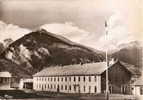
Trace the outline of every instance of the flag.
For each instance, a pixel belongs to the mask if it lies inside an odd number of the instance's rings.
[[[108,35],[108,28],[107,30],[108,26],[107,21],[105,21],[105,24],[106,36]]]

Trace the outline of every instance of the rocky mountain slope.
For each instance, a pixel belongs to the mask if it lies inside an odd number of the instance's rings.
[[[113,58],[116,58],[123,61],[134,65],[138,68],[140,69],[138,70],[142,69],[143,65],[143,46],[141,41],[132,41],[132,42],[124,44],[119,45],[119,50],[111,54]]]
[[[0,59],[0,71],[7,71],[11,73],[12,73],[12,75],[17,77],[17,76],[21,78],[22,77],[31,77],[31,73],[29,72],[25,69],[20,67],[16,64],[12,62],[9,60],[4,59]]]
[[[18,66],[17,68],[28,71],[26,72],[32,74],[46,67],[53,65],[61,65],[59,66],[65,65],[82,63],[95,62],[99,62],[104,60],[103,53],[103,52],[98,51],[81,45],[73,42],[61,36],[53,34],[44,30],[37,30],[39,31],[32,32],[15,41],[11,44],[9,46],[5,51],[1,54],[0,59],[5,59],[3,60],[9,61],[13,63]],[[11,66],[9,65],[9,67],[13,67]]]

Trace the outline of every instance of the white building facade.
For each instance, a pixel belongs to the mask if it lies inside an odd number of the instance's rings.
[[[8,90],[15,89],[11,87],[12,77],[11,73],[10,73],[6,71],[2,72],[0,72],[0,90]]]
[[[76,76],[60,76],[38,77],[34,77],[34,90],[43,91],[51,91],[55,92],[72,93],[99,93],[101,92],[100,83],[101,79],[100,76],[97,75],[93,76],[78,76],[74,75]]]
[[[143,77],[140,78],[136,80],[138,81],[135,81],[132,85],[133,89],[132,87],[132,94],[139,96],[141,96],[142,95],[143,97]]]
[[[33,79],[31,78],[23,78],[21,79],[20,80],[19,85],[19,89],[23,90],[24,89],[33,89]]]
[[[138,100],[143,100],[143,77],[141,77],[135,81],[132,85],[132,93],[136,98]]]
[[[39,72],[34,75],[33,76],[33,89],[37,91],[49,91],[53,92],[70,93],[101,93],[101,73],[106,70],[106,67],[104,62],[99,62],[101,63],[94,63],[79,65],[81,64],[76,65],[72,65],[60,67],[53,67],[47,68]]]

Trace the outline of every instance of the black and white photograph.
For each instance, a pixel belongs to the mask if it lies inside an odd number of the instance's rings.
[[[0,100],[143,100],[143,0],[0,0]]]

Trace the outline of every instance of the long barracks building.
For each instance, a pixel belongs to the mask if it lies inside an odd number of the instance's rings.
[[[81,65],[81,64],[74,65],[62,66],[49,67],[33,75],[33,89],[37,91],[49,91],[53,92],[72,93],[98,93],[105,92],[106,87],[105,84],[106,77],[105,76],[105,72],[107,68],[105,62],[100,62],[96,63],[90,63]],[[130,81],[133,74],[135,74],[133,68],[133,66],[128,64],[123,63],[123,62],[118,61],[109,67],[109,80],[110,92],[115,93],[124,93],[128,90],[129,90],[128,86],[130,86]]]

